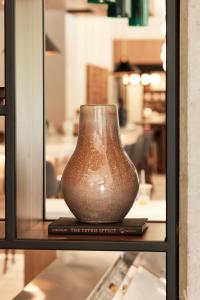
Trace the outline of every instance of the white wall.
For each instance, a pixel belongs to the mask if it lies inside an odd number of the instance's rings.
[[[142,85],[135,86],[129,85],[127,88],[127,94],[128,120],[129,123],[132,123],[141,121],[142,117],[143,101],[143,95],[144,89]]]
[[[65,36],[64,32],[65,28],[64,21],[64,12],[57,10],[47,10],[45,17],[45,27],[47,34],[52,41],[57,47],[61,53],[53,56],[46,56],[45,59],[45,103],[46,107],[45,109],[46,115],[46,119],[53,123],[56,128],[60,127],[66,118],[66,108],[65,85]]]
[[[86,102],[86,64],[92,64],[112,70],[112,29],[108,18],[96,17],[75,16],[67,13],[65,19],[66,39],[66,55],[67,59],[66,63],[67,81],[66,89],[67,101],[67,115],[69,119],[73,118],[75,110],[82,104]]]

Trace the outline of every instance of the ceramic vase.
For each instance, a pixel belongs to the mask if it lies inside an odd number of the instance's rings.
[[[119,131],[119,126],[117,108],[115,105],[83,105],[80,109],[80,119],[78,140],[76,148],[71,158],[65,168],[63,173],[61,182],[64,199],[71,211],[79,221],[87,223],[110,223],[121,222],[128,212],[133,204],[138,192],[139,185],[137,172],[133,164],[125,153],[120,142]]]

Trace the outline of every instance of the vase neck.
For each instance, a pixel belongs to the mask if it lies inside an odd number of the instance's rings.
[[[81,105],[80,116],[79,132],[78,143],[79,145],[87,143],[100,143],[102,144],[111,142],[120,145],[119,132],[118,117],[117,110],[115,105],[83,105],[82,107]]]

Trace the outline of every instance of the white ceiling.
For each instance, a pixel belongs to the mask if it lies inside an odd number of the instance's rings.
[[[53,9],[72,10],[90,10],[94,12],[94,14],[106,15],[107,11],[107,5],[90,4],[86,1],[88,0],[46,0],[46,8],[49,9]]]

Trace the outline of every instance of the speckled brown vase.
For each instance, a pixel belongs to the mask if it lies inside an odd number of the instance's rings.
[[[119,135],[119,130],[117,109],[115,105],[83,105],[80,109],[80,123],[78,140],[76,148],[63,173],[62,180],[62,188],[65,201],[69,208],[79,221],[90,223],[112,223],[122,221],[125,216],[128,212],[133,204],[137,194],[139,185],[137,172],[134,166],[125,153],[122,148]]]

